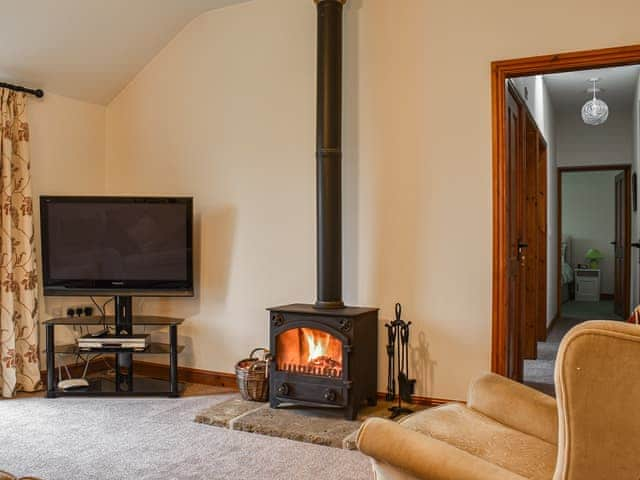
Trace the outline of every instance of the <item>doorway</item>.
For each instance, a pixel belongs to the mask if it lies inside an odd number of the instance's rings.
[[[602,165],[583,167],[558,167],[558,273],[557,277],[558,309],[555,320],[570,318],[576,321],[596,318],[601,319],[622,319],[629,316],[630,297],[631,247],[631,198],[630,165]]]
[[[538,343],[535,359],[524,359],[523,383],[549,394],[555,394],[554,375],[555,364],[561,341],[568,331],[580,323],[593,319],[621,321],[628,316],[630,287],[630,189],[629,179],[630,165],[603,165],[583,167],[558,167],[557,214],[551,221],[557,223],[557,263],[556,276],[557,310],[548,328],[546,338]]]
[[[522,283],[526,282],[528,269],[520,267],[527,255],[528,242],[517,241],[518,215],[524,211],[523,200],[518,199],[514,189],[517,184],[517,176],[514,181],[513,169],[519,151],[521,156],[524,146],[508,142],[513,139],[515,117],[509,105],[514,103],[506,86],[509,79],[529,76],[590,69],[640,64],[640,46],[624,47],[494,62],[492,66],[493,136],[493,268],[492,368],[495,372],[518,380],[522,379],[522,365],[529,352],[521,339],[522,333],[532,325],[522,321],[524,305]],[[620,232],[625,238],[625,245],[615,245],[617,261],[628,274],[620,276],[620,282],[628,282],[630,269],[625,266],[629,264],[630,229]],[[621,199],[628,209],[629,170],[619,182]],[[628,298],[619,302],[618,309],[624,314],[630,302]],[[545,335],[541,332],[535,331],[539,340]],[[558,239],[558,251],[562,242]]]

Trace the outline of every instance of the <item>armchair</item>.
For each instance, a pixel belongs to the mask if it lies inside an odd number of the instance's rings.
[[[614,321],[589,321],[581,324],[571,330],[562,341],[556,362],[555,379],[557,400],[533,389],[494,374],[485,374],[470,385],[466,405],[450,404],[416,413],[397,423],[380,419],[371,419],[364,423],[358,433],[357,442],[359,450],[372,457],[377,480],[611,480],[637,480],[640,476],[640,458],[636,447],[640,442],[640,414],[636,414],[640,398],[640,327]]]

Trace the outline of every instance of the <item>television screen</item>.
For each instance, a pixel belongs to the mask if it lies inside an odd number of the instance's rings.
[[[122,197],[52,197],[40,197],[43,264],[45,294],[54,295],[90,294],[189,295],[193,293],[192,269],[192,198]]]

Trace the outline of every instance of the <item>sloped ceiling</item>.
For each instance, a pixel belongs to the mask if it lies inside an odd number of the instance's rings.
[[[0,18],[0,81],[19,84],[90,102],[105,105],[191,20],[206,11],[246,2],[251,0],[20,0],[3,3]]]

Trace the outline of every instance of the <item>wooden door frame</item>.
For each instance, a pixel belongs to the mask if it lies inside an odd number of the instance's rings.
[[[548,224],[547,202],[548,194],[547,189],[548,167],[548,144],[536,120],[524,101],[521,97],[521,102],[526,117],[535,130],[536,136],[535,155],[534,159],[537,195],[540,195],[541,189],[544,193],[544,225],[545,265],[541,276],[539,266],[536,267],[536,296],[533,302],[536,306],[536,314],[532,320],[534,325],[533,352],[528,351],[524,347],[521,352],[524,358],[528,359],[537,358],[537,347],[539,323],[539,317],[541,311],[546,321],[547,302],[546,295],[547,287],[546,283],[547,269],[546,260],[547,256],[546,247]],[[524,238],[529,245],[526,255],[528,259],[534,258],[537,263],[540,257],[539,232],[535,232],[535,239],[525,233]],[[531,172],[528,170],[529,166],[528,147],[529,139],[525,120],[523,124],[523,138],[526,146],[523,150],[527,181]],[[539,168],[541,160],[541,145],[544,151],[545,166],[544,185],[539,184]],[[538,296],[540,287],[540,276],[544,278],[544,291],[542,302]],[[536,204],[536,226],[540,226],[538,215],[539,204]],[[523,219],[524,232],[529,224],[530,218]],[[530,311],[526,312],[524,325],[526,325]],[[533,244],[537,246],[535,253],[530,249]],[[523,185],[525,192],[528,192],[527,184]],[[526,330],[520,334],[526,335]],[[535,202],[540,202],[538,197]],[[527,279],[524,284],[529,284]],[[529,200],[525,199],[525,205]]]
[[[625,311],[627,315],[630,308],[631,280],[631,201],[631,171],[632,169],[630,164],[619,164],[617,165],[600,165],[578,166],[557,167],[558,178],[557,189],[557,215],[556,219],[557,231],[557,274],[556,278],[557,292],[557,303],[556,318],[560,318],[561,308],[561,271],[562,267],[561,256],[562,228],[562,174],[568,172],[611,171],[623,171],[625,175],[624,197],[626,213],[625,224],[625,250],[624,279],[625,286],[623,302],[625,306]]]
[[[506,82],[508,78],[590,69],[640,64],[640,45],[628,46],[505,60],[492,62],[491,67],[492,111],[492,180],[493,210],[492,295],[492,371],[502,375],[506,375],[507,367],[508,275],[507,196],[507,183],[506,120],[505,116],[506,100]]]
[[[546,140],[540,134],[538,150],[538,162],[544,164],[544,189],[543,202],[540,203],[544,211],[544,218],[546,222],[543,231],[544,240],[539,247],[539,252],[541,247],[544,249],[544,262],[543,275],[539,277],[539,289],[538,294],[543,296],[538,299],[538,304],[543,306],[542,310],[544,313],[544,317],[536,319],[536,331],[537,341],[546,341],[548,332],[547,319],[546,313],[548,309],[547,293],[548,287],[547,274],[548,276],[548,264],[547,260],[549,252],[547,247],[548,229],[548,212],[549,194],[547,186],[550,174],[548,166],[549,150]]]

